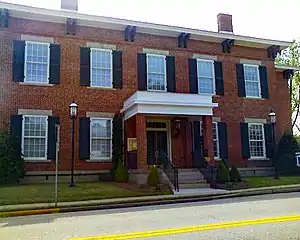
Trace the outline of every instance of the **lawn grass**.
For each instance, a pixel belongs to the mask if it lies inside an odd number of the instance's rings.
[[[266,187],[273,186],[285,185],[296,184],[300,184],[300,176],[281,176],[280,179],[276,179],[273,177],[247,177],[243,179],[247,184],[248,188]]]
[[[58,198],[59,202],[68,201],[74,201],[91,200],[104,199],[117,198],[128,197],[147,196],[151,195],[172,194],[171,190],[135,190],[135,191],[123,188],[112,182],[101,182],[85,183],[81,182],[75,188],[69,188],[67,183],[60,183],[58,191]],[[18,204],[39,203],[47,203],[54,202],[54,184],[21,184],[23,185],[7,186],[0,186],[0,205]]]

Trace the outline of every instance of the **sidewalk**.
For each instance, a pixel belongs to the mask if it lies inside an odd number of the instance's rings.
[[[257,188],[226,191],[217,191],[210,193],[205,192],[197,194],[181,194],[167,195],[151,196],[139,197],[121,198],[97,200],[70,202],[59,202],[56,207],[53,203],[26,204],[20,205],[6,205],[0,206],[0,218],[3,217],[22,216],[40,214],[59,213],[66,212],[85,211],[92,210],[111,209],[144,206],[168,204],[207,201],[217,199],[223,199],[228,198],[249,196],[280,193],[300,192],[300,184],[296,184],[292,185],[287,185]]]

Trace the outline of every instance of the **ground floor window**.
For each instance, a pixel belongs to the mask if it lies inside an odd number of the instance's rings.
[[[96,160],[106,160],[111,159],[112,155],[112,119],[108,118],[91,118],[90,127],[90,139],[91,143],[90,145],[91,159]]]
[[[265,145],[264,132],[264,128],[263,124],[257,123],[249,123],[248,126],[249,140],[250,154],[250,158],[265,158]]]
[[[24,159],[46,159],[47,157],[47,128],[48,130],[47,123],[47,116],[23,116],[23,127],[22,150],[24,157]]]

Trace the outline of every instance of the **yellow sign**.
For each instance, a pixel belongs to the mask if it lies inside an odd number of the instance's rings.
[[[127,141],[128,145],[127,143],[128,146],[127,147],[128,151],[133,151],[137,150],[137,139],[135,138],[128,138],[128,143]]]
[[[210,157],[208,156],[209,157],[205,157],[206,162],[207,161],[210,161]]]

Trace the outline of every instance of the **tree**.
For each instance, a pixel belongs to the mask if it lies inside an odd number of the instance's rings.
[[[300,113],[300,73],[296,71],[293,75],[289,80],[290,94],[291,101],[292,123],[292,129],[297,128],[300,132],[300,128],[299,123],[297,123]],[[282,51],[280,55],[276,58],[275,63],[278,64],[297,67],[300,67],[300,43],[295,40],[294,40],[291,46],[288,48]]]
[[[239,172],[236,166],[232,166],[231,170],[230,171],[230,181],[233,182],[239,182],[241,181],[241,177]]]

